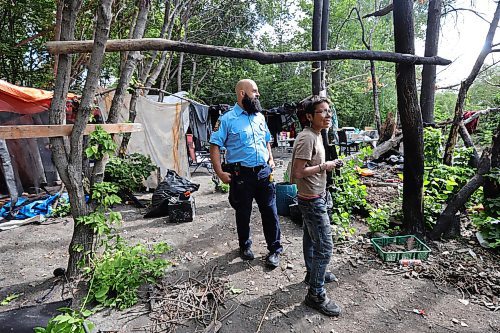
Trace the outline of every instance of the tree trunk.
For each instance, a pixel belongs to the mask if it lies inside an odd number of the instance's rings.
[[[424,232],[423,205],[423,175],[424,169],[423,146],[423,127],[421,115],[418,103],[415,76],[415,66],[411,64],[396,64],[396,78],[398,107],[403,131],[404,157],[403,213],[403,226],[406,232],[422,236]],[[395,38],[395,51],[408,54],[414,54],[414,33],[413,0],[401,0],[394,3],[393,15]]]
[[[107,123],[116,123],[118,119],[119,113],[122,106],[125,95],[126,92],[140,56],[140,52],[136,51],[131,51],[128,55],[125,64],[121,70],[120,77],[113,99],[110,109]],[[148,14],[150,7],[150,1],[145,1],[137,0],[140,7],[135,26],[133,29],[133,39],[140,39],[144,36],[144,32],[146,27]]]
[[[381,133],[381,129],[382,129],[380,112],[378,95],[378,91],[376,75],[375,62],[372,60],[370,60],[370,70],[372,81],[372,94],[374,109],[374,113],[375,121],[378,133]]]
[[[466,147],[471,147],[473,148],[472,153],[472,155],[470,159],[469,164],[472,168],[476,168],[478,167],[479,159],[478,153],[474,145],[471,137],[467,129],[462,121],[460,124],[459,131],[460,134],[462,139],[463,140]]]
[[[498,180],[491,177],[485,177],[483,188],[484,198],[485,203],[489,199],[493,199],[500,198],[500,183]],[[500,168],[500,125],[499,123],[493,137],[493,141],[491,153],[491,168]],[[485,210],[488,215],[493,216],[493,213],[486,204]]]
[[[312,51],[321,51],[321,35],[322,29],[321,29],[323,6],[323,0],[314,0],[313,20],[312,33]],[[321,90],[321,61],[314,61],[312,64],[312,95],[319,95]]]
[[[177,91],[182,91],[182,72],[184,56],[184,53],[180,53],[179,57],[179,61],[177,69]]]
[[[134,89],[134,90],[131,97],[129,111],[129,122],[133,123],[135,120],[137,113],[136,108],[137,104],[137,100],[139,96],[139,89]],[[127,149],[129,141],[130,141],[131,133],[125,133],[118,153],[119,157],[123,158],[126,154]]]
[[[422,79],[420,101],[423,123],[434,124],[434,102],[435,92],[436,70],[436,65],[424,65],[422,71]],[[436,56],[438,51],[439,38],[440,32],[440,21],[442,0],[429,0],[425,47],[425,56]]]
[[[465,185],[460,190],[451,200],[440,216],[431,234],[431,238],[435,240],[440,238],[445,232],[448,239],[449,238],[454,238],[460,236],[460,228],[456,226],[458,220],[459,225],[459,220],[456,216],[460,208],[462,208],[470,197],[484,182],[484,174],[488,172],[490,169],[491,148],[487,148],[483,152],[476,175]]]
[[[88,262],[89,253],[92,249],[93,241],[93,231],[87,226],[77,223],[78,217],[86,215],[88,211],[82,181],[83,170],[82,166],[83,154],[83,133],[87,123],[98,82],[105,51],[105,47],[108,36],[111,19],[111,8],[112,0],[102,0],[97,9],[97,20],[95,34],[95,42],[93,47],[85,85],[79,109],[78,108],[70,140],[61,137],[50,138],[54,162],[61,177],[68,191],[71,207],[71,211],[75,225],[73,234],[69,249],[69,259],[67,273],[70,278],[76,277],[80,274],[79,265],[81,261]],[[71,65],[71,56],[61,55],[59,59],[59,64],[53,98],[49,115],[49,124],[65,124],[66,97],[68,90]],[[61,40],[73,40],[77,15],[81,7],[81,0],[65,0],[62,19]]]
[[[321,21],[321,50],[328,50],[328,39],[329,17],[329,4],[330,6],[329,0],[323,0],[322,8]],[[321,75],[320,90],[320,94],[327,96],[327,61],[321,61]]]
[[[468,90],[477,76],[482,66],[487,55],[491,52],[493,40],[498,24],[500,16],[500,2],[498,2],[497,7],[488,32],[482,49],[476,61],[470,74],[465,80],[461,82],[460,88],[455,108],[455,112],[453,121],[445,148],[443,159],[443,163],[450,166],[452,163],[453,154],[457,140],[457,135],[462,122],[464,105]]]

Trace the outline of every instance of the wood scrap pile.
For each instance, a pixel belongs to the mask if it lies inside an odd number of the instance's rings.
[[[194,276],[189,275],[185,278],[182,277],[173,283],[161,282],[151,293],[149,301],[150,305],[150,318],[153,324],[134,329],[146,332],[174,332],[177,326],[191,326],[188,322],[193,320],[204,327],[204,332],[217,332],[221,326],[221,322],[232,314],[238,306],[234,305],[228,309],[225,304],[229,293],[227,286],[228,280],[214,276],[214,272],[217,266],[215,266],[208,272],[201,272]]]

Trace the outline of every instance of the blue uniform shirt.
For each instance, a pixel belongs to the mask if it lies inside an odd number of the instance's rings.
[[[220,124],[218,130],[212,133],[210,143],[226,148],[226,159],[228,163],[235,163],[239,162],[242,166],[251,167],[266,165],[269,159],[269,152],[267,148],[267,144],[270,140],[271,136],[264,117],[261,113],[258,113],[249,115],[236,103],[233,109],[230,110],[220,117]]]

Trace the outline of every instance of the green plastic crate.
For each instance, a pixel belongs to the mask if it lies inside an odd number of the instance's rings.
[[[418,259],[423,260],[427,259],[431,250],[428,246],[415,236],[413,235],[407,235],[403,236],[390,237],[376,238],[372,238],[371,242],[379,256],[386,262],[396,262],[402,259]],[[406,243],[409,238],[414,238],[415,240],[414,249],[410,251],[387,252],[382,249],[385,245],[392,244],[402,245]]]

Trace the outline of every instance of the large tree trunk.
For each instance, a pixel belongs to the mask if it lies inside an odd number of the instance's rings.
[[[500,182],[491,177],[485,177],[483,188],[484,198],[485,202],[489,199],[493,199],[500,198]],[[498,124],[496,131],[494,134],[492,147],[491,154],[491,168],[500,168],[500,124]],[[493,217],[493,212],[490,211],[490,207],[486,204],[485,209],[486,213]]]
[[[419,235],[424,235],[423,202],[423,175],[424,169],[423,146],[423,127],[421,115],[418,103],[415,76],[415,66],[411,64],[396,64],[396,77],[398,109],[400,115],[403,133],[404,153],[404,166],[403,205],[403,226],[406,232]],[[413,0],[401,0],[394,3],[393,17],[394,21],[395,43],[395,51],[414,55],[414,33]]]
[[[460,221],[458,216],[456,216],[458,212],[465,204],[470,197],[484,182],[484,174],[490,170],[491,148],[487,148],[483,152],[476,175],[465,185],[460,190],[451,200],[440,216],[435,226],[432,231],[431,236],[432,239],[438,239],[445,233],[447,238],[455,238],[460,236]]]
[[[500,14],[500,2],[498,2],[497,7],[488,32],[482,49],[476,61],[470,74],[461,84],[455,108],[454,118],[453,121],[445,148],[445,152],[443,158],[443,163],[450,166],[452,163],[453,154],[457,140],[457,136],[461,125],[463,116],[463,111],[467,92],[477,76],[483,64],[486,57],[492,50],[493,40],[499,22]]]
[[[323,4],[323,0],[314,0],[313,18],[312,35],[312,51],[321,51],[321,28],[322,18]],[[319,95],[321,90],[321,61],[314,61],[312,64],[312,95]]]
[[[88,211],[82,182],[83,169],[82,165],[83,157],[83,132],[87,123],[92,106],[105,52],[105,47],[108,36],[111,19],[111,8],[112,0],[102,0],[98,7],[97,20],[95,35],[95,40],[88,69],[88,73],[82,97],[69,142],[65,137],[50,138],[54,162],[61,177],[68,191],[71,207],[71,212],[75,222],[74,230],[69,250],[69,259],[67,273],[69,277],[77,277],[80,272],[78,266],[81,261],[88,262],[89,253],[92,249],[93,241],[93,231],[87,226],[77,223],[78,217],[86,215]],[[49,115],[49,124],[65,124],[66,99],[69,85],[69,77],[71,66],[71,56],[61,55],[59,59],[59,63],[54,94]],[[81,7],[81,0],[65,0],[62,21],[61,40],[73,40],[77,15]]]
[[[430,124],[434,124],[434,104],[435,92],[436,70],[436,65],[424,65],[422,71],[422,80],[420,100],[423,122]],[[425,50],[425,56],[436,56],[438,51],[439,38],[440,32],[440,21],[442,0],[429,0],[428,11]]]
[[[111,105],[107,122],[110,123],[116,123],[118,119],[119,113],[122,106],[125,95],[138,61],[141,55],[139,51],[132,51],[128,53],[126,62],[121,71],[119,81],[113,97],[112,105]],[[146,1],[138,0],[139,12],[133,31],[133,39],[141,39],[144,35],[147,22],[147,19],[150,7],[150,1]]]

